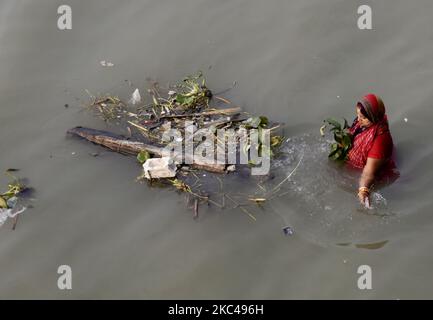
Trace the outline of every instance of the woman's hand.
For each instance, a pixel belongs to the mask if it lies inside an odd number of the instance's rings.
[[[364,168],[359,181],[359,185],[360,187],[358,191],[358,197],[360,202],[368,207],[370,202],[369,196],[370,192],[369,188],[371,187],[374,181],[375,177],[385,162],[385,159],[377,159],[368,157],[367,162]],[[364,201],[368,201],[367,203]]]
[[[369,189],[366,187],[360,187],[358,193],[358,197],[361,204],[367,207],[369,207],[370,202],[369,195]]]

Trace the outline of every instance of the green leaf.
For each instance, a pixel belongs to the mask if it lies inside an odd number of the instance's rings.
[[[249,166],[255,166],[256,164],[253,160],[249,160],[248,163]]]
[[[8,208],[7,203],[1,196],[0,199],[0,208],[8,209],[6,208]]]
[[[346,119],[344,119],[344,125],[343,129],[341,125],[335,118],[329,118],[324,121],[329,123],[333,127],[329,130],[334,133],[334,139],[336,142],[331,144],[330,152],[328,157],[333,160],[345,160],[347,157],[349,151],[352,146],[352,138],[348,130],[349,127]]]
[[[156,106],[160,104],[159,103],[155,96],[152,96],[154,105]]]
[[[331,146],[331,151],[336,151],[338,148],[338,144],[336,143],[332,143]]]
[[[334,148],[336,149],[331,150],[330,154],[328,156],[329,158],[333,158],[336,153],[337,153],[338,149],[339,148]]]
[[[340,148],[339,151],[338,149],[334,156],[335,158],[335,160],[340,159],[340,158],[342,154],[342,152]]]
[[[176,96],[176,100],[179,104],[184,105],[189,105],[193,103],[194,101],[194,96],[189,96],[182,94],[177,94]]]
[[[273,148],[277,147],[281,145],[284,139],[282,136],[272,136],[270,140],[271,144],[272,149]]]
[[[267,126],[269,122],[267,117],[263,116],[261,116],[259,117],[260,121],[259,126],[264,127],[266,127]]]
[[[146,162],[150,157],[150,156],[149,152],[145,151],[141,151],[137,156],[137,158],[138,162],[142,164]]]
[[[339,129],[340,131],[341,129],[341,125],[336,119],[332,118],[328,118],[327,120],[326,118],[326,122],[327,122],[331,125]]]
[[[348,122],[344,117],[344,124],[343,129],[345,129],[349,128]]]
[[[343,134],[343,139],[342,141],[344,146],[346,146],[350,147],[351,145],[351,137],[349,135],[345,134],[344,136]]]

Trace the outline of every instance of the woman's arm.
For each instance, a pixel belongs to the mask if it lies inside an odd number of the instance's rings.
[[[369,190],[373,183],[380,169],[385,162],[385,159],[377,159],[368,157],[366,164],[363,169],[359,182],[359,189],[358,196],[361,203],[364,204],[367,197],[369,200]]]

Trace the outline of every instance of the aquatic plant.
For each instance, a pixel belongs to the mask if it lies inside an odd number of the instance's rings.
[[[13,179],[8,184],[8,189],[4,193],[0,194],[0,208],[5,209],[10,209],[14,207],[17,201],[19,196],[23,191],[27,189],[27,186],[20,180],[9,172],[16,171],[16,169],[10,169],[6,171],[7,175]]]
[[[329,118],[324,120],[325,124],[320,128],[321,135],[323,136],[325,135],[324,131],[327,126],[332,127],[328,130],[333,133],[333,135],[335,142],[330,144],[330,152],[328,156],[331,159],[335,161],[343,161],[347,160],[349,150],[352,146],[352,138],[349,132],[349,128],[347,120],[345,118],[343,124],[340,124],[340,122],[334,118]]]
[[[117,121],[122,118],[126,112],[126,104],[124,103],[117,97],[109,95],[98,97],[92,96],[93,100],[91,104],[87,108],[95,110],[104,121],[107,122]]]

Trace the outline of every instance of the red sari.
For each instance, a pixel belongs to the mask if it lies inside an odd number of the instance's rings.
[[[352,147],[348,154],[348,165],[355,168],[363,169],[367,162],[367,158],[384,159],[385,163],[382,168],[380,173],[379,180],[383,178],[391,178],[395,180],[398,176],[394,159],[394,147],[384,107],[382,101],[374,95],[370,94],[362,99],[358,104],[360,108],[364,108],[366,114],[371,118],[373,123],[370,127],[366,128],[361,127],[358,120],[356,119],[349,130],[353,137]]]

